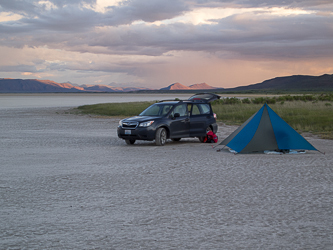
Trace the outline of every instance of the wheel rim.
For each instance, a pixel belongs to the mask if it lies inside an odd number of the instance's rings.
[[[161,132],[161,143],[162,145],[165,144],[166,140],[166,132],[167,131],[163,130]]]

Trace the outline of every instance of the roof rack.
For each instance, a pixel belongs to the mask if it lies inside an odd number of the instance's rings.
[[[203,99],[197,98],[196,98],[192,100],[173,100],[175,99],[171,100],[172,99],[168,100],[162,100],[158,101],[159,103],[162,102],[177,102],[181,103],[182,102],[197,102],[206,103],[207,101]]]

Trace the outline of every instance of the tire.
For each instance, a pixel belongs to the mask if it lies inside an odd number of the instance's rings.
[[[200,142],[203,143],[205,138],[205,136],[200,136],[202,137],[198,137]],[[206,129],[206,133],[210,131],[212,131],[212,129],[209,125]]]
[[[133,145],[134,144],[136,140],[132,139],[128,139],[130,140],[125,140],[126,144],[129,145]]]
[[[181,140],[181,138],[172,138],[171,140],[175,142],[177,142]]]
[[[202,143],[204,143],[204,138],[206,137],[202,136],[197,138],[200,139],[198,140]]]
[[[157,146],[164,146],[166,142],[167,138],[167,133],[165,128],[158,128],[156,132],[155,138],[155,142]]]

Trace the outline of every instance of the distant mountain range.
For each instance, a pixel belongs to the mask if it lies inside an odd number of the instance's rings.
[[[20,79],[0,78],[0,93],[52,93],[75,92],[122,92],[145,91],[182,91],[205,90],[210,90],[215,92],[238,91],[263,91],[267,90],[308,91],[333,91],[333,75],[325,74],[326,75],[318,76],[295,75],[293,76],[279,77],[255,84],[233,88],[228,88],[226,89],[213,87],[205,83],[197,84],[186,86],[179,83],[173,83],[167,87],[156,90],[146,88],[134,87],[114,87],[106,85],[82,85],[78,86],[68,83],[58,83],[48,80],[26,79]]]
[[[197,84],[195,84],[188,86],[183,85],[179,83],[175,83],[170,85],[167,87],[159,89],[162,90],[201,90],[214,89],[218,89],[215,87],[213,87],[205,83]]]
[[[126,92],[144,90],[150,90],[146,88],[134,87],[114,87],[106,85],[86,85],[76,86],[72,84],[68,83],[57,83],[53,81],[48,80],[26,79],[18,79],[0,78],[0,93],[52,93],[75,92]]]
[[[127,92],[143,90],[150,90],[146,88],[136,87],[114,87],[107,85],[81,85],[81,87],[85,90],[83,91],[98,92]]]
[[[296,75],[283,77],[279,77],[264,81],[260,83],[228,89],[228,91],[240,91],[261,90],[285,90],[294,91],[292,90],[301,91],[325,91],[325,90],[329,91],[333,91],[333,75],[327,74],[323,74],[325,75],[318,76]]]
[[[57,83],[53,81],[47,80],[25,79],[27,80],[20,79],[16,79],[0,78],[0,93],[36,93],[59,92],[85,92],[84,88],[72,85],[68,83]]]
[[[68,83],[57,83],[53,81],[48,80],[26,79],[20,79],[0,78],[0,93],[48,93],[71,92],[126,92],[141,91],[143,90],[148,91],[153,89],[138,87],[114,87],[107,85],[84,85],[76,86],[72,84]],[[217,89],[217,88],[210,86],[205,83],[197,84],[192,85],[188,87],[179,83],[174,83],[167,87],[160,90],[198,90]]]

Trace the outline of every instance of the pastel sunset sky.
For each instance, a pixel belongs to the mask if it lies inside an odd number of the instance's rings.
[[[333,73],[333,0],[327,0],[167,0],[4,0],[0,0],[0,78],[41,79],[49,79],[60,83],[69,82],[80,85],[85,84],[101,84],[113,86],[132,86],[152,88],[161,88],[176,82],[187,85],[205,82],[211,86],[227,88],[258,83],[273,77],[295,75],[317,75]]]

